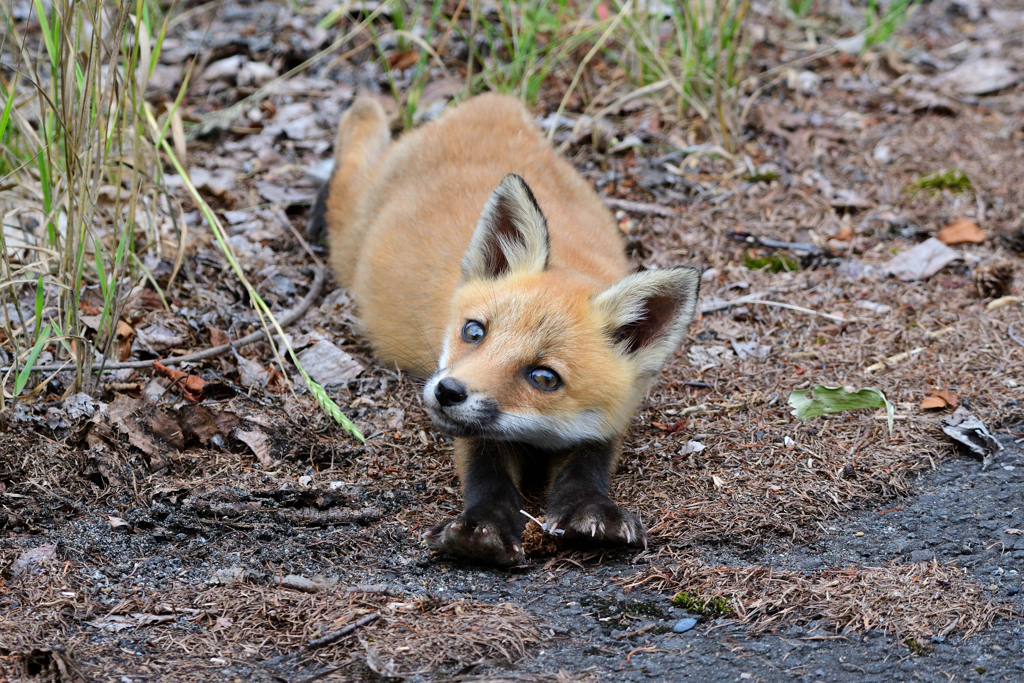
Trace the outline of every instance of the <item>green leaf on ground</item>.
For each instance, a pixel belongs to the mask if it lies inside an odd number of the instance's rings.
[[[894,408],[881,391],[874,388],[865,388],[852,392],[843,387],[830,387],[822,385],[816,385],[809,390],[794,391],[789,395],[788,403],[793,409],[791,414],[799,419],[804,420],[825,414],[870,408],[886,408],[888,427],[891,435],[894,423]]]

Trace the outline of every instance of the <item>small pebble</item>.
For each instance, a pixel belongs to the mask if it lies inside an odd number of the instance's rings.
[[[674,633],[684,633],[694,628],[697,624],[697,620],[693,618],[685,618],[677,621],[674,625],[672,629]]]

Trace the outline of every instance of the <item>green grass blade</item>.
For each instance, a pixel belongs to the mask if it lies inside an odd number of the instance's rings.
[[[42,330],[27,358],[25,367],[20,371],[15,381],[13,396],[17,396],[23,389],[27,383],[31,374],[33,368],[39,355],[49,339],[51,331],[51,327],[48,323]]]
[[[98,278],[103,298],[106,301],[108,297],[108,283],[103,262],[101,246],[98,239],[94,239],[94,254]]]
[[[11,88],[10,93],[5,93],[5,101],[3,110],[0,114],[0,140],[4,140],[4,135],[8,126],[14,101],[15,89],[15,83],[16,79],[11,79]]]
[[[249,281],[227,242],[225,231],[215,213],[196,188],[166,139],[160,137],[158,124],[150,107],[144,104],[144,111],[154,140],[158,142],[171,164],[182,179],[186,189],[194,202],[206,219],[221,250],[239,281],[245,288],[264,325],[269,321],[279,337],[283,340],[289,356],[302,376],[318,404],[345,429],[365,444],[365,438],[357,427],[341,410],[321,386],[311,379],[303,367],[282,328],[266,303]]]
[[[45,11],[42,0],[34,0],[36,12],[47,53],[50,58],[52,67],[56,68],[58,54],[49,19]]]
[[[43,276],[40,276],[37,283],[37,288],[35,302],[35,319],[37,322],[37,327],[42,318],[43,308],[45,300],[45,290],[43,280]]]

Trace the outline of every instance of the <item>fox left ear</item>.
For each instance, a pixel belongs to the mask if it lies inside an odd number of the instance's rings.
[[[680,343],[696,309],[700,279],[697,269],[685,266],[635,273],[613,285],[595,298],[594,303],[608,320],[608,331],[617,349],[622,353],[629,356],[639,365],[641,378],[648,378],[656,375]]]
[[[496,278],[512,272],[541,272],[547,268],[549,249],[549,237],[545,218],[530,188],[522,178],[515,174],[509,174],[501,182],[485,204],[481,217],[469,246],[462,260],[462,280]]]

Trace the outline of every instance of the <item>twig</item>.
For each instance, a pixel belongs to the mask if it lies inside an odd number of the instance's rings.
[[[726,237],[735,241],[751,244],[757,244],[765,247],[777,249],[786,249],[811,253],[821,251],[821,249],[818,245],[811,243],[791,242],[760,237],[743,231],[727,231]]]
[[[1021,338],[1015,335],[1014,330],[1014,325],[1011,323],[1008,328],[1008,337],[1019,345],[1024,347],[1024,339]]]
[[[763,296],[766,292],[758,292],[728,301],[713,301],[703,304],[700,309],[702,313],[708,313],[736,306],[749,304],[773,306],[821,317],[839,323],[847,323],[856,321],[856,318],[845,318],[782,302],[761,299],[757,297]]]
[[[926,347],[919,347],[912,350],[896,354],[870,366],[863,371],[868,374],[884,369],[896,363],[913,357],[926,350]]]
[[[637,213],[656,215],[664,217],[674,217],[679,215],[678,212],[661,205],[650,203],[633,201],[615,198],[604,197],[602,200],[607,207],[614,209],[619,209],[630,212]]]
[[[202,360],[217,356],[235,347],[245,346],[261,340],[268,335],[265,328],[252,333],[233,342],[210,348],[191,354],[166,359],[161,362],[168,366]],[[281,327],[287,327],[303,316],[320,294],[325,280],[324,269],[313,267],[314,279],[305,298],[294,308],[289,311],[280,318]],[[150,368],[154,360],[107,363],[103,370],[136,369]],[[51,372],[63,369],[64,365],[56,363],[32,367],[32,372]],[[0,372],[6,372],[11,368],[3,367]]]
[[[331,632],[319,638],[310,641],[302,647],[307,652],[333,643],[350,634],[359,628],[373,622],[381,616],[379,611],[365,616],[357,621],[344,627],[337,631]]]

